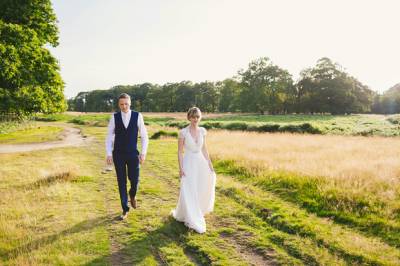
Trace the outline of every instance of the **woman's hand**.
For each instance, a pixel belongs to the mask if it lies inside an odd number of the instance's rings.
[[[215,171],[211,162],[210,160],[208,164],[210,169],[212,172],[216,172]]]
[[[183,170],[184,169],[180,169],[179,173],[180,177],[186,176],[185,175],[185,174]]]

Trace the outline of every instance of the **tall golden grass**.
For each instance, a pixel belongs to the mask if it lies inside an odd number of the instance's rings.
[[[323,178],[335,185],[350,190],[354,193],[363,193],[368,192],[381,194],[375,195],[392,201],[400,196],[400,138],[336,136],[289,134],[290,133],[275,134],[247,132],[209,131],[207,140],[210,153],[214,157],[238,161],[242,165],[254,168],[263,168],[274,171],[281,170],[317,178]]]

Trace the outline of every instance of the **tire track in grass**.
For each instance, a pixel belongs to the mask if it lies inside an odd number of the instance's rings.
[[[104,196],[104,205],[106,208],[107,215],[112,222],[107,226],[110,243],[110,255],[109,259],[110,265],[132,265],[131,263],[132,259],[130,255],[124,252],[123,245],[118,239],[122,237],[121,232],[121,227],[128,227],[127,223],[118,219],[119,214],[117,210],[121,209],[119,204],[116,203],[116,198],[115,193],[119,193],[116,189],[112,187],[112,181],[115,181],[115,185],[117,180],[111,177],[116,173],[112,172],[104,174],[100,174],[100,167],[99,169],[99,176],[100,180],[99,185],[99,190],[103,192]],[[88,145],[88,150],[92,153],[94,157],[98,158],[98,162],[99,167],[102,165],[101,160],[104,160],[104,156],[100,158],[99,154],[102,154],[101,143],[96,139],[92,141],[92,145]]]
[[[164,166],[158,167],[160,164],[152,162],[147,162],[151,164],[151,170],[147,169],[147,172],[152,176],[157,178],[169,189],[165,192],[171,197],[167,201],[169,205],[166,212],[166,219],[171,220],[180,231],[174,234],[168,236],[179,245],[183,246],[184,253],[189,261],[190,260],[194,265],[211,265],[209,264],[224,265],[228,264],[235,265],[248,265],[245,261],[238,257],[233,247],[221,239],[215,239],[215,236],[207,236],[207,234],[203,234],[201,235],[183,225],[183,223],[177,221],[171,216],[169,212],[175,205],[177,200],[179,189],[178,184],[171,178],[164,175],[164,174],[168,174],[172,171],[167,171]]]
[[[134,264],[151,265],[166,265],[162,257],[153,246],[151,241],[143,241],[140,249],[132,249],[132,236],[137,232],[138,239],[143,233],[139,231],[146,230],[139,224],[131,221],[141,212],[140,210],[136,211],[132,207],[128,215],[128,219],[121,221],[118,216],[122,213],[120,205],[119,195],[117,182],[114,170],[98,175],[101,180],[99,183],[99,190],[103,192],[104,196],[104,203],[106,207],[108,218],[113,221],[108,227],[110,243],[110,254],[108,258],[110,265],[130,265]],[[101,156],[104,152],[102,148],[102,144],[96,139],[89,148],[90,152],[96,157],[98,158],[99,172],[101,171],[101,167],[105,164],[101,162],[106,159],[102,156]],[[144,194],[142,200],[138,201],[139,205],[142,202],[151,202],[152,198],[148,197]],[[153,205],[151,206],[146,206],[144,207],[155,209],[157,205]],[[96,260],[88,265],[96,264]]]

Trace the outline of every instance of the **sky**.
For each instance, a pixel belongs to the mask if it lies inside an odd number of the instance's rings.
[[[58,20],[60,46],[51,49],[52,54],[57,58],[60,64],[62,77],[66,84],[64,93],[68,98],[76,96],[78,92],[99,89],[108,89],[116,85],[130,85],[148,82],[160,84],[190,80],[194,82],[209,81],[217,81],[235,76],[240,69],[246,69],[250,62],[261,57],[269,57],[273,63],[289,71],[296,81],[302,69],[314,66],[319,58],[328,57],[343,66],[347,72],[375,91],[382,92],[400,82],[400,49],[399,18],[400,0],[334,0],[206,0],[74,0],[51,0]]]

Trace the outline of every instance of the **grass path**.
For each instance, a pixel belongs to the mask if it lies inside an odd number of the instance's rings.
[[[35,129],[35,135],[33,134],[26,133],[17,131],[13,133],[3,135],[10,141],[0,143],[0,153],[5,153],[26,152],[40,150],[46,150],[52,148],[58,148],[70,146],[78,146],[85,145],[85,143],[90,142],[90,139],[86,139],[81,136],[79,128],[72,127],[62,124],[57,124],[57,126],[42,126],[40,131]],[[9,138],[8,135],[13,135],[13,138]],[[22,139],[25,141],[18,141]]]
[[[117,262],[122,265],[131,263],[146,265],[171,264],[196,265],[205,265],[209,264],[224,265],[230,264],[237,265],[271,265],[275,264],[272,258],[262,255],[229,236],[221,237],[218,231],[219,226],[216,217],[210,216],[209,232],[205,235],[198,235],[170,217],[170,212],[175,206],[179,190],[179,182],[177,177],[172,176],[175,169],[172,165],[174,161],[170,159],[170,165],[159,162],[172,156],[170,148],[174,146],[170,141],[166,147],[170,149],[166,154],[155,148],[160,146],[160,142],[151,142],[149,150],[148,159],[142,168],[138,199],[139,209],[132,210],[127,221],[113,223],[108,227],[112,253],[109,258],[111,262]],[[102,176],[104,181],[102,185],[107,198],[106,203],[109,214],[114,215],[116,210],[120,209],[114,171]],[[100,154],[99,160],[103,160],[102,143],[102,133],[92,147],[93,154]],[[87,128],[86,134],[94,133],[91,128]],[[101,258],[91,262],[96,263]],[[112,221],[116,217],[109,217]]]

